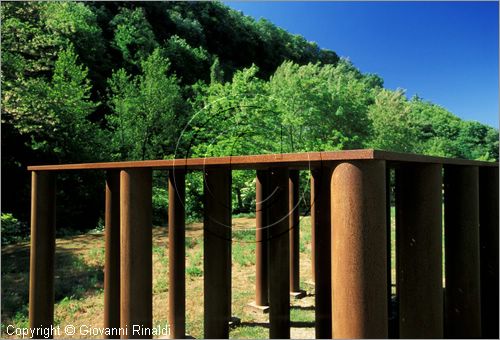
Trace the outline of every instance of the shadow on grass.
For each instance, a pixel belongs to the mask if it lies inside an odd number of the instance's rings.
[[[313,310],[313,311],[315,310],[315,306],[311,305],[312,306],[299,306],[293,305],[289,307],[291,308],[289,309],[304,310]]]
[[[27,326],[29,294],[29,269],[30,255],[29,245],[25,244],[7,246],[2,251],[2,259],[1,278],[2,282],[1,299],[2,332],[4,329],[4,325],[11,324],[22,326]],[[60,249],[56,249],[54,286],[55,284],[55,301],[56,303],[66,298],[78,299],[103,288],[104,273],[102,265],[91,265],[87,264],[82,256],[73,253],[75,248],[69,249],[64,248]],[[78,241],[74,243],[80,247],[83,245],[77,240]]]

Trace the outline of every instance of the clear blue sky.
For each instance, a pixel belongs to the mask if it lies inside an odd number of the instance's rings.
[[[294,34],[300,34],[308,40],[317,42],[322,48],[331,49],[341,56],[349,58],[361,71],[379,74],[384,79],[386,88],[405,88],[409,97],[416,94],[446,108],[463,119],[479,121],[498,128],[499,105],[498,32],[498,2],[302,2],[224,2],[229,6],[257,19],[263,17]]]

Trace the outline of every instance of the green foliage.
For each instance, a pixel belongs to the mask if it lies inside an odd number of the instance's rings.
[[[109,82],[110,92],[110,106],[114,112],[107,118],[113,130],[112,138],[113,158],[118,159],[130,159],[139,160],[161,158],[174,152],[179,128],[182,122],[183,105],[179,86],[176,77],[167,75],[169,64],[168,60],[163,57],[161,49],[156,49],[148,58],[141,63],[141,74],[134,76],[129,75],[123,68],[113,74]]]
[[[154,49],[158,47],[152,28],[148,21],[142,8],[140,7],[133,10],[123,7],[110,23],[110,26],[114,28],[114,35],[113,44],[122,54],[124,60],[134,65],[139,65]]]
[[[1,213],[1,244],[6,245],[19,242],[25,240],[29,230],[26,225],[15,218],[12,214],[8,213]]]
[[[70,160],[76,156],[81,160],[90,159],[100,159],[97,146],[102,143],[102,134],[88,118],[97,105],[90,98],[91,85],[87,77],[87,68],[78,64],[75,50],[71,46],[59,52],[51,79],[47,81],[42,78],[30,78],[20,82],[20,87],[8,92],[3,102],[7,117],[20,134],[28,134],[31,138],[31,148],[55,155],[62,160]]]
[[[394,91],[383,89],[376,92],[374,104],[370,106],[368,115],[372,123],[372,135],[369,144],[372,148],[383,150],[389,150],[403,152],[417,152],[417,132],[415,127],[412,123],[410,113],[410,106],[402,90]]]
[[[362,148],[366,147],[443,156],[487,160],[498,160],[498,130],[480,123],[463,121],[442,107],[416,97],[408,100],[403,92],[383,89],[383,79],[374,74],[363,74],[349,62],[298,35],[293,35],[263,19],[257,21],[218,2],[86,2],[2,2],[0,16],[2,35],[2,168],[5,178],[13,179],[1,187],[6,196],[15,190],[20,194],[5,203],[5,209],[24,221],[29,217],[29,177],[24,170],[27,164],[217,156]],[[61,224],[67,229],[86,224],[86,228],[93,228],[102,210],[102,177],[94,174],[62,174],[58,179]],[[233,173],[233,213],[246,213],[254,210],[255,173],[239,171]],[[188,220],[201,218],[203,199],[203,179],[201,173],[188,173],[186,183],[186,213]],[[163,177],[155,175],[153,203],[156,223],[164,224],[167,200]]]
[[[337,66],[329,65],[310,64],[302,66],[288,62],[280,66],[270,80],[270,95],[276,102],[276,111],[280,112],[283,129],[288,141],[289,151],[315,151],[360,148],[366,140],[370,125],[367,115],[369,101],[368,88],[361,78],[347,61],[342,61]]]
[[[208,80],[208,73],[210,65],[210,57],[208,53],[204,48],[200,47],[195,48],[188,44],[186,40],[176,35],[174,35],[165,43],[164,54],[172,63],[172,67],[176,70],[176,74],[181,78],[185,84],[192,84],[200,79],[206,81]]]

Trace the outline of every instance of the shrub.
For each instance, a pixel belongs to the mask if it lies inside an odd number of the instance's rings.
[[[25,240],[29,238],[29,230],[27,225],[19,221],[10,213],[1,213],[1,244],[6,245],[18,242]]]

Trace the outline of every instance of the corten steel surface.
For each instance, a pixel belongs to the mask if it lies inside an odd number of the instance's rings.
[[[169,311],[168,318],[170,329],[170,336],[177,339],[185,337],[185,299],[186,295],[185,282],[185,182],[185,172],[182,170],[173,170],[169,172],[168,182],[169,198],[168,212],[169,252]]]
[[[231,315],[231,217],[231,173],[229,168],[215,170],[209,170],[205,171],[204,192],[204,315],[204,338],[229,338],[229,323]]]
[[[387,338],[388,331],[387,274],[386,252],[385,161],[366,162],[353,161],[338,164],[334,168],[331,180],[331,234],[332,284],[332,334],[334,338]]]
[[[120,171],[120,215],[121,233],[120,237],[121,243],[121,279],[120,288],[121,304],[120,323],[122,328],[127,328],[127,334],[124,338],[151,338],[151,336],[132,333],[132,325],[141,325],[146,328],[152,328],[152,173],[151,169],[131,169]]]
[[[300,225],[299,202],[299,171],[295,170],[289,170],[289,225],[290,235],[289,239],[290,245],[290,292],[295,293],[300,293],[300,251]]]
[[[480,235],[481,285],[482,327],[482,336],[486,338],[499,338],[499,332],[499,243],[499,175],[498,168],[479,168],[479,196],[480,202],[479,206],[480,216]]]
[[[105,205],[105,255],[104,278],[104,328],[120,328],[120,170],[109,170],[106,174]],[[109,335],[108,338],[119,338],[119,335]]]
[[[43,328],[53,326],[54,316],[54,268],[55,246],[55,187],[56,189],[55,177],[53,174],[40,172],[32,172],[32,179],[31,206],[31,241],[30,264],[29,299],[29,320],[30,328]]]
[[[256,291],[255,304],[258,306],[268,306],[268,233],[269,211],[267,197],[268,199],[268,194],[267,190],[269,173],[266,171],[258,170],[256,176]]]
[[[442,166],[437,164],[415,164],[402,166],[396,169],[396,226],[397,286],[399,305],[399,338],[443,338],[443,300],[442,275]]]
[[[479,245],[479,191],[478,168],[469,166],[445,166],[444,171],[444,194],[445,242],[445,275],[446,279],[445,302],[445,322],[444,337],[449,338],[479,338],[481,334],[480,278]]]
[[[498,166],[498,163],[427,156],[405,153],[399,153],[367,149],[351,150],[328,152],[311,152],[301,153],[236,156],[201,158],[162,160],[133,161],[53,165],[40,165],[28,166],[28,170],[34,171],[39,170],[52,171],[94,169],[150,168],[155,169],[184,168],[189,170],[196,169],[200,170],[209,167],[222,167],[230,165],[232,169],[263,169],[280,166],[286,166],[290,168],[303,169],[320,166],[325,162],[330,161],[365,160],[386,160],[392,163],[404,163],[408,162],[419,163],[431,163],[465,165],[486,166]]]
[[[315,305],[315,332],[316,338],[324,339],[331,338],[332,330],[331,265],[331,249],[330,242],[331,238],[330,193],[330,185],[332,169],[328,167],[321,167],[312,171],[311,182],[311,225],[314,236],[312,251],[314,257]]]
[[[271,194],[269,198],[269,224],[268,228],[269,244],[269,265],[268,269],[269,291],[269,317],[270,329],[269,334],[270,338],[290,338],[290,313],[289,256],[288,189],[289,170],[285,168],[276,168],[270,170],[268,189]]]

